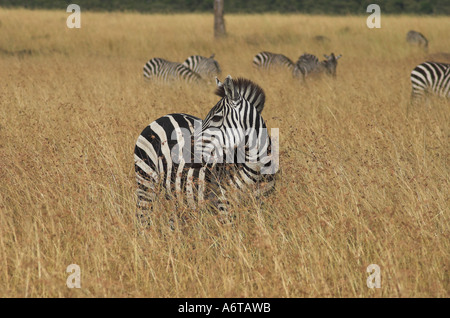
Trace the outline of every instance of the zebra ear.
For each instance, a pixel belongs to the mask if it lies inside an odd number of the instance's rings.
[[[228,75],[225,80],[223,85],[225,93],[225,96],[229,98],[234,101],[238,100],[240,97],[238,90],[238,89],[234,84],[232,79],[230,75]]]
[[[342,54],[339,54],[336,58],[336,60],[342,57]]]
[[[330,59],[330,56],[329,56],[325,54],[324,55],[324,56],[326,59]]]
[[[210,57],[211,59],[215,57],[215,53],[213,53]]]
[[[222,88],[223,87],[223,83],[221,82],[220,81],[217,76],[215,78],[216,84],[218,88]]]

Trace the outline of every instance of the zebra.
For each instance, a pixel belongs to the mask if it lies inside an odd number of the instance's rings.
[[[411,104],[417,104],[424,98],[427,93],[431,93],[446,98],[444,97],[450,98],[450,64],[434,62],[425,62],[418,65],[412,70],[410,78],[412,86],[411,100]]]
[[[342,56],[342,54],[335,56],[332,52],[330,56],[324,54],[324,58],[325,56],[326,60],[321,61],[320,65],[321,67],[325,72],[327,74],[333,77],[336,77],[337,60],[341,58]]]
[[[428,50],[428,41],[425,36],[421,33],[413,30],[411,30],[407,33],[406,40],[409,44],[416,45],[424,49],[425,52],[429,51]]]
[[[175,198],[183,201],[187,198],[187,203],[194,209],[206,203],[216,208],[221,216],[227,216],[227,189],[243,190],[248,188],[256,196],[266,195],[275,188],[275,175],[278,169],[277,147],[272,152],[272,142],[261,114],[265,103],[265,94],[262,88],[248,79],[233,79],[229,75],[222,84],[216,77],[217,90],[215,94],[222,98],[209,112],[203,121],[197,117],[182,113],[166,115],[156,120],[146,127],[139,136],[135,145],[134,158],[137,187],[137,218],[147,224],[149,215],[146,211],[151,210],[151,204],[157,195],[158,186],[162,186],[167,198]],[[184,149],[182,157],[180,150]]]
[[[330,38],[327,37],[322,35],[318,35],[313,37],[313,40],[319,43],[321,43],[325,44],[330,42],[331,41]]]
[[[213,78],[221,74],[221,69],[218,62],[214,58],[216,54],[212,54],[209,58],[202,56],[198,55],[194,55],[187,58],[183,65],[187,67],[198,74],[205,79]]]
[[[303,53],[299,58],[295,65],[294,69],[293,70],[293,76],[297,78],[298,77],[306,78],[309,73],[316,72],[319,68],[319,61],[317,57],[315,55],[307,53]]]
[[[337,60],[343,56],[341,55],[336,56],[332,52],[330,56],[324,54],[325,60],[319,62],[318,58],[312,54],[306,53],[301,55],[295,65],[293,70],[293,74],[294,78],[299,78],[306,79],[307,76],[311,74],[320,74],[324,73],[332,77],[336,77]]]
[[[257,54],[253,59],[253,65],[258,68],[267,70],[270,69],[284,67],[290,71],[294,68],[294,64],[292,60],[282,54],[273,53],[265,51]]]
[[[178,79],[182,79],[188,82],[197,82],[201,80],[201,78],[198,74],[182,64],[176,62],[172,62],[161,58],[153,58],[145,64],[143,70],[143,74],[145,78],[150,79],[159,79],[166,82]]]

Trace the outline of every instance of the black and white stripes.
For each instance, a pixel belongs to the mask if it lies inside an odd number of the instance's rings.
[[[136,192],[138,207],[146,209],[150,207],[150,203],[156,198],[158,188],[163,187],[169,197],[176,193],[179,197],[183,190],[189,193],[198,192],[199,183],[194,181],[205,178],[206,168],[200,167],[201,169],[194,165],[186,165],[183,157],[175,164],[171,153],[176,146],[184,150],[186,146],[191,151],[191,138],[188,140],[181,138],[177,135],[185,130],[189,131],[190,137],[194,136],[194,127],[199,126],[202,119],[186,114],[171,114],[162,117],[153,122],[142,131],[138,138],[135,146],[134,157],[136,177],[138,188]]]
[[[169,197],[184,198],[193,208],[207,201],[221,211],[226,211],[227,201],[226,191],[229,187],[237,189],[251,189],[255,195],[265,194],[274,187],[274,175],[278,168],[277,161],[273,159],[271,141],[264,121],[261,115],[265,101],[264,91],[257,85],[247,79],[232,79],[228,76],[223,84],[217,80],[217,95],[222,98],[210,111],[203,121],[196,117],[185,114],[172,114],[161,117],[145,128],[137,140],[134,152],[138,202],[138,206],[145,209],[150,207],[157,194],[158,187],[161,186]]]
[[[319,67],[319,62],[318,58],[314,55],[307,53],[301,55],[295,64],[295,66],[293,70],[293,76],[297,78],[302,77],[302,78],[306,78],[308,74],[312,73],[317,71]]]
[[[198,74],[182,64],[174,62],[171,62],[161,58],[153,58],[147,62],[144,67],[143,70],[144,77],[148,79],[157,79],[166,82],[173,80],[181,79],[190,82],[197,82],[202,78]]]
[[[287,68],[291,72],[294,67],[294,63],[289,58],[282,54],[273,53],[265,51],[259,53],[255,56],[253,60],[253,64],[255,67],[268,70],[269,69],[282,67]]]
[[[309,75],[316,74],[326,74],[332,77],[336,77],[336,73],[337,61],[342,55],[335,56],[332,52],[330,56],[324,55],[326,59],[319,62],[319,59],[315,55],[307,53],[301,55],[295,64],[289,58],[282,54],[273,53],[265,51],[257,54],[253,60],[253,65],[258,68],[264,70],[285,68],[291,72],[294,78],[306,79]]]
[[[411,97],[411,104],[417,104],[428,94],[433,94],[442,97],[450,98],[450,64],[434,62],[424,62],[424,63],[417,65],[411,73],[412,92]]]
[[[326,59],[320,62],[317,57],[311,54],[306,53],[301,55],[295,65],[293,72],[293,76],[296,78],[301,78],[306,79],[309,75],[316,74],[326,74],[332,77],[336,77],[337,60],[343,56],[341,55],[336,56],[332,52],[330,56],[323,54]]]
[[[183,80],[189,82],[198,82],[202,80],[210,80],[215,78],[213,77],[220,75],[221,71],[219,64],[214,58],[214,54],[209,57],[210,58],[198,55],[189,56],[184,63],[173,62],[160,58],[153,58],[144,65],[143,74],[146,79],[153,80],[159,80],[165,82],[169,82],[175,80]]]
[[[209,79],[213,79],[221,74],[221,70],[218,62],[214,58],[214,53],[209,58],[199,55],[194,55],[187,58],[183,65],[187,67],[198,74],[203,78],[207,80]]]

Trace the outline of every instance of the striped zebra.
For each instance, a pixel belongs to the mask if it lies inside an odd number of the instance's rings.
[[[323,54],[326,59],[320,62],[316,56],[308,53],[304,53],[306,54],[301,55],[296,63],[293,72],[293,77],[298,78],[306,79],[309,75],[316,74],[320,74],[324,73],[335,78],[336,76],[337,60],[343,56],[341,55],[336,56],[332,52],[330,56]]]
[[[434,62],[425,62],[416,66],[411,73],[412,92],[411,95],[411,104],[418,104],[426,95],[431,93],[438,96],[450,98],[450,64]]]
[[[196,73],[184,65],[176,62],[171,62],[161,58],[153,58],[145,64],[143,70],[143,74],[145,78],[150,79],[158,79],[167,82],[172,80],[176,80],[180,79],[184,80],[188,82],[197,82],[201,80],[201,76]]]
[[[212,54],[209,58],[204,56],[196,55],[191,56],[182,64],[198,74],[205,79],[210,79],[215,77],[221,74],[221,69],[218,62],[214,58],[215,54]]]
[[[268,135],[265,123],[261,115],[265,101],[264,91],[256,84],[246,79],[232,79],[229,75],[222,84],[216,77],[217,87],[216,93],[221,99],[210,111],[204,120],[187,114],[172,114],[161,117],[145,128],[137,139],[134,154],[137,190],[138,219],[146,220],[145,211],[151,209],[151,203],[157,195],[159,186],[165,191],[167,197],[185,201],[194,208],[206,203],[218,209],[221,216],[227,216],[227,189],[241,190],[250,189],[256,196],[265,195],[273,189],[275,172],[278,168],[278,162],[272,151],[271,139]]]
[[[299,58],[295,65],[294,69],[293,70],[293,76],[297,78],[302,77],[302,78],[306,78],[310,73],[316,72],[319,68],[319,61],[317,57],[315,55],[307,53],[303,53]]]
[[[282,54],[273,53],[264,51],[257,54],[253,59],[253,65],[258,68],[267,70],[277,68],[284,67],[291,71],[294,67],[294,64],[292,60]]]
[[[413,30],[411,30],[407,33],[406,40],[409,44],[416,45],[424,49],[425,52],[429,51],[428,50],[428,41],[425,36],[421,33]]]

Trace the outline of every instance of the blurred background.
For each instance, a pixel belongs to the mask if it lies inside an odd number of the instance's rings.
[[[369,4],[374,3],[378,4],[382,8],[382,13],[395,14],[404,13],[413,14],[429,14],[450,15],[450,1],[446,0],[378,0],[375,2],[371,0],[342,0],[338,1],[326,0],[251,0],[244,1],[236,0],[227,0],[224,4],[226,13],[257,13],[268,12],[291,13],[334,14],[358,14],[365,13],[365,10]],[[213,0],[175,0],[171,1],[161,0],[130,0],[125,2],[117,0],[108,1],[96,0],[61,1],[55,0],[36,0],[32,1],[20,0],[0,0],[0,6],[7,7],[22,7],[36,9],[55,9],[63,7],[75,2],[84,9],[91,10],[120,10],[159,13],[204,12],[213,10]]]

